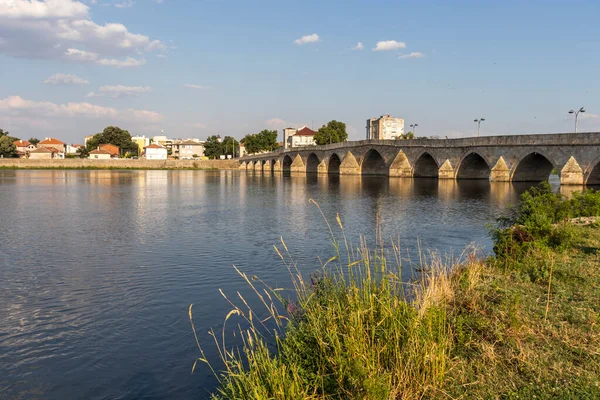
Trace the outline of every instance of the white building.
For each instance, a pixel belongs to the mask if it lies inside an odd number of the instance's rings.
[[[110,160],[111,158],[111,154],[109,151],[102,149],[98,148],[94,150],[89,153],[89,159],[103,159]]]
[[[166,160],[167,158],[167,149],[159,144],[153,143],[145,147],[145,158],[149,160]]]
[[[299,147],[309,146],[316,145],[314,138],[315,132],[303,125],[300,129],[288,128],[283,129],[284,141],[284,145],[285,149]]]
[[[404,119],[393,117],[389,115],[383,115],[378,118],[372,118],[367,120],[366,129],[366,139],[387,140],[396,140],[401,139],[404,132]]]

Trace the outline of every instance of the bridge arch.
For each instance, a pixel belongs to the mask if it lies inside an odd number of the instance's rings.
[[[291,157],[290,156],[286,154],[283,159],[282,166],[282,171],[287,174],[291,173],[291,166],[293,161]]]
[[[386,165],[385,161],[379,152],[375,149],[370,149],[365,155],[363,160],[361,164],[361,171],[362,175],[379,175],[388,176],[388,169]]]
[[[437,162],[429,152],[423,152],[416,160],[414,164],[414,169],[413,176],[416,177],[437,178],[439,175],[439,166]]]
[[[311,153],[308,157],[307,159],[306,168],[306,173],[309,174],[314,174],[318,173],[318,168],[320,161],[316,155],[315,153]]]
[[[594,160],[589,169],[590,171],[585,182],[587,186],[588,185],[600,185],[600,157],[599,157],[595,160]]]
[[[328,166],[327,170],[328,174],[337,175],[341,174],[340,173],[341,158],[335,153],[333,153],[330,157],[328,162]]]
[[[476,152],[469,152],[462,158],[459,164],[456,179],[490,179],[491,168],[485,159],[480,155]]]
[[[539,151],[536,150],[527,154],[516,163],[512,173],[512,182],[540,182],[548,179],[554,168],[557,172],[559,170],[551,159]]]

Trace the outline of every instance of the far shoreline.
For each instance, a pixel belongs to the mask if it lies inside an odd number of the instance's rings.
[[[237,170],[239,166],[238,160],[164,160],[127,159],[105,160],[81,159],[64,159],[42,160],[1,158],[0,161],[0,170],[210,170],[214,171],[219,170]]]

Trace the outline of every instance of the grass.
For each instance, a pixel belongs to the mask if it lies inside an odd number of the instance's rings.
[[[336,255],[324,263],[318,273],[306,279],[300,274],[283,241],[277,250],[289,271],[294,285],[294,302],[288,301],[285,292],[237,270],[258,298],[264,310],[253,310],[241,295],[239,306],[225,296],[232,306],[221,333],[210,331],[221,360],[207,360],[200,346],[201,357],[196,361],[207,364],[219,380],[219,387],[213,397],[220,399],[441,399],[476,398],[520,399],[541,398],[584,399],[600,398],[600,229],[597,225],[579,226],[557,220],[595,213],[600,194],[588,192],[568,200],[541,188],[525,194],[520,205],[494,234],[497,255],[483,260],[474,249],[467,250],[460,260],[443,260],[434,254],[422,260],[423,269],[418,279],[404,284],[400,273],[402,258],[396,242],[386,243],[378,236],[376,250],[369,250],[364,240],[356,249],[347,244],[340,218],[336,228],[329,227]],[[226,344],[227,323],[231,318],[241,319],[237,333],[242,340],[240,347]],[[193,309],[190,305],[190,319],[193,327]]]

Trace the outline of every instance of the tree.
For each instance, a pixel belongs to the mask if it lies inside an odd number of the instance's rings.
[[[230,136],[225,136],[225,137],[222,142],[222,149],[223,153],[222,154],[228,155],[232,155],[233,158],[237,152],[237,147],[239,146],[239,142],[234,138]]]
[[[246,135],[242,141],[246,149],[249,154],[253,154],[265,151],[272,151],[278,148],[277,141],[278,134],[276,130],[266,130],[266,129],[256,134],[250,134]]]
[[[402,134],[400,138],[403,139],[414,139],[415,137],[414,132],[410,131],[408,133]]]
[[[206,156],[210,159],[214,159],[219,158],[220,155],[223,154],[223,144],[220,140],[220,136],[212,135],[205,140],[204,147],[204,152]]]
[[[347,140],[348,135],[346,131],[346,124],[335,120],[332,120],[318,130],[314,137],[314,139],[317,145],[322,145],[341,142]]]
[[[8,158],[17,157],[17,150],[14,144],[14,138],[7,136],[8,132],[0,137],[0,156]]]
[[[77,152],[80,158],[87,158],[89,155],[89,153],[88,149],[84,146],[80,146],[77,150]]]
[[[102,144],[112,144],[119,147],[121,152],[130,152],[138,155],[138,145],[132,141],[131,136],[129,132],[118,127],[109,126],[104,129],[102,133],[98,133],[88,140],[86,147],[88,152],[96,148]]]
[[[37,146],[37,145],[40,141],[39,139],[35,138],[31,138],[28,140],[32,145]]]

